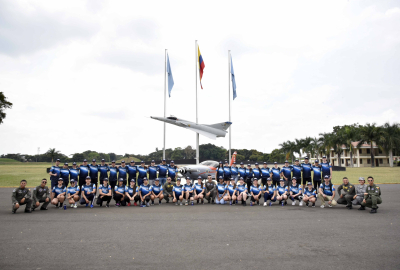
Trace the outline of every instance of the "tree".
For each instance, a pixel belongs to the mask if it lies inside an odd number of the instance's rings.
[[[290,156],[292,160],[292,165],[294,161],[294,157],[293,153],[296,149],[296,145],[295,142],[289,141],[289,140],[281,144],[278,145],[281,146],[280,150],[285,156],[286,160],[288,160]]]
[[[306,153],[308,157],[309,155],[310,157],[311,152],[313,151],[311,142],[312,140],[312,138],[310,137],[306,137],[306,138],[301,140],[301,144],[303,153]]]
[[[320,138],[318,139],[321,144],[321,150],[322,154],[324,154],[328,156],[329,159],[330,157],[330,149],[333,147],[331,138],[332,134],[330,133],[321,133],[319,134]]]
[[[3,92],[0,92],[0,124],[4,123],[3,122],[3,118],[4,120],[6,116],[6,113],[4,111],[5,109],[9,109],[12,108],[13,104],[10,102],[6,100],[8,99],[4,96]]]
[[[393,149],[399,148],[400,144],[400,125],[397,123],[390,125],[390,123],[385,123],[382,127],[382,133],[380,134],[379,143],[388,155],[389,157],[389,161],[390,167],[393,167]]]
[[[45,154],[49,156],[50,158],[51,156],[51,161],[53,166],[53,161],[55,157],[61,154],[60,151],[59,151],[54,148],[50,148]]]
[[[311,149],[310,151],[312,156],[315,156],[317,160],[319,157],[319,155],[321,151],[321,142],[315,137],[313,138],[311,138],[310,145]]]
[[[194,150],[190,145],[186,147],[183,151],[186,159],[191,159],[195,158],[196,152],[195,148]]]
[[[301,139],[297,139],[296,137],[295,142],[295,148],[294,152],[298,153],[299,155],[299,159],[301,159],[301,151],[303,147],[303,143]]]
[[[117,157],[115,153],[108,153],[109,157],[111,160],[112,161],[113,160],[117,160]]]
[[[367,123],[365,126],[361,126],[360,129],[360,139],[361,139],[358,144],[357,147],[361,146],[364,142],[371,145],[370,146],[371,162],[371,167],[375,167],[374,156],[373,145],[374,141],[377,146],[378,144],[378,140],[381,138],[382,132],[380,127],[376,126],[376,123],[371,124]]]
[[[85,158],[83,154],[79,153],[75,153],[74,155],[73,153],[72,160],[72,161],[77,162],[83,162],[83,161]]]
[[[349,150],[350,156],[350,161],[351,167],[354,167],[353,157],[353,153],[354,147],[352,143],[352,142],[356,141],[358,134],[358,127],[352,126],[346,126],[339,132],[341,132],[344,138],[344,143],[343,143],[348,150]]]

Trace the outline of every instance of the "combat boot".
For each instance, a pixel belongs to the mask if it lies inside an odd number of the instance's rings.
[[[373,213],[377,213],[377,209],[376,208],[372,208],[370,212],[372,214]]]
[[[362,206],[357,210],[365,210],[365,208],[366,207]]]

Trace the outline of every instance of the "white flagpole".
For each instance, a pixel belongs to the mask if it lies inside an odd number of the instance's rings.
[[[165,67],[164,74],[164,118],[166,118],[166,73],[167,55],[167,49],[165,49],[165,62],[164,69]],[[163,143],[163,159],[165,159],[165,153],[166,135],[166,124],[164,121],[164,126]]]
[[[198,67],[197,63],[198,59],[198,50],[197,39],[195,42],[195,62],[196,80],[196,124],[198,124],[198,104],[197,87],[197,77]],[[196,133],[196,164],[199,164],[199,133]]]
[[[230,71],[231,63],[230,50],[228,50],[228,90],[229,108],[229,122],[231,122],[231,105],[230,94],[230,90],[231,70]],[[229,153],[228,162],[231,158],[231,126],[229,126]]]

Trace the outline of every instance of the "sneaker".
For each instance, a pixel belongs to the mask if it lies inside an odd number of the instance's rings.
[[[73,207],[74,208],[76,209],[78,207],[77,204],[74,204]]]
[[[88,207],[88,204],[86,204],[85,207]]]
[[[314,204],[313,202],[312,207],[315,207],[315,203]]]
[[[154,202],[153,203],[152,201],[151,206],[154,206]]]
[[[131,206],[131,203],[129,201],[128,206]]]
[[[16,212],[16,210],[12,210],[12,214],[15,214]]]
[[[163,203],[160,201],[159,200],[158,205],[161,205]]]
[[[267,204],[268,203],[264,202],[263,206],[267,206]]]
[[[29,210],[26,210],[23,212],[27,213],[31,213],[33,211]],[[373,210],[374,210],[374,209],[373,208]],[[372,210],[371,211],[372,213]]]
[[[285,200],[284,204],[287,205],[287,201]]]
[[[332,208],[332,205],[330,204],[327,205],[329,206],[327,207]]]
[[[212,200],[212,204],[215,204],[215,202],[216,201]]]
[[[303,206],[303,201],[300,201],[299,206]]]
[[[325,208],[325,205],[322,205],[319,207],[324,208]]]
[[[94,207],[92,203],[90,206],[92,209]]]
[[[296,201],[293,201],[292,204],[292,206],[296,205]]]
[[[137,204],[138,203],[134,202],[134,206],[137,206]]]
[[[150,203],[148,201],[146,204],[147,207],[150,207]]]
[[[106,206],[108,209],[110,207],[108,203],[107,202]]]
[[[177,207],[178,203],[178,202],[176,202],[175,204]]]
[[[208,200],[209,205],[211,202],[211,200]]]
[[[120,207],[120,204],[118,203],[115,204],[116,207]]]
[[[145,204],[141,204],[140,208],[141,207],[146,207],[146,205]]]
[[[357,210],[365,210],[365,208],[366,207],[362,206]]]
[[[306,202],[306,207],[309,207],[309,202]]]
[[[189,205],[188,204],[187,200],[185,203],[185,206]]]
[[[244,202],[244,206],[248,205],[247,204],[245,200]]]
[[[73,208],[74,206],[74,204],[70,204],[70,207]]]
[[[202,200],[202,204],[204,204],[204,200],[202,198],[201,202]]]
[[[348,208],[350,210],[353,208],[351,204]]]
[[[40,210],[49,210],[46,208],[42,208],[41,206]]]
[[[182,204],[184,203],[180,202],[180,206],[184,205]]]
[[[230,205],[232,205],[232,201],[230,201]]]
[[[270,201],[269,206],[272,206],[272,202],[271,203]]]

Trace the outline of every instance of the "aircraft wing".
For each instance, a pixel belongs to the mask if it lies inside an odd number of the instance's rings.
[[[216,140],[217,136],[218,135],[201,130],[191,127],[187,127],[187,125],[185,128],[193,131],[198,133],[211,139]]]

